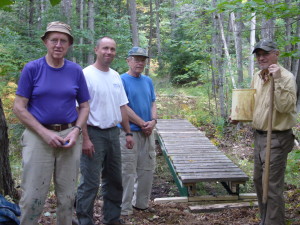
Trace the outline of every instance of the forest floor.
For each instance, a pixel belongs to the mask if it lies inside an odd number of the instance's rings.
[[[160,203],[154,202],[154,199],[168,197],[179,197],[179,193],[170,173],[167,168],[167,165],[162,154],[159,146],[157,144],[157,165],[151,198],[150,207],[154,210],[148,211],[134,211],[134,214],[130,216],[122,217],[128,224],[142,225],[169,224],[187,225],[191,224],[204,225],[258,225],[260,221],[257,207],[245,208],[225,209],[220,211],[204,213],[194,213],[190,212],[188,207],[194,203],[177,203],[173,202],[165,203]],[[252,134],[251,129],[246,129],[244,136],[239,143],[231,139],[229,135],[222,140],[218,140],[219,144],[219,148],[227,154],[230,153],[241,159],[250,159],[252,156],[252,147],[251,149]],[[300,225],[300,190],[292,186],[287,186],[285,191],[286,205],[286,211],[287,225]],[[55,214],[56,201],[54,195],[53,195],[47,199],[47,200],[43,214],[39,223],[43,225],[50,224],[55,224]],[[95,224],[102,224],[102,211],[101,213],[102,203],[101,196],[100,194],[95,203],[94,214],[94,218]],[[214,184],[206,184],[202,186],[203,192],[210,193],[218,191],[219,189],[214,190]]]

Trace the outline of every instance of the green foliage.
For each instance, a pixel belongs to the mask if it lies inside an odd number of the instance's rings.
[[[60,0],[49,0],[52,6],[54,6],[60,3],[62,1]]]
[[[299,183],[300,177],[299,173],[300,161],[300,149],[294,149],[288,156],[287,165],[285,175],[285,179],[286,183],[294,185],[298,187],[300,187]]]
[[[11,0],[1,0],[0,3],[0,8],[4,8],[6,6],[13,4],[13,1]]]

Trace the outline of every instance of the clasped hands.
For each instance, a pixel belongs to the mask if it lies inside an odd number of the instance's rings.
[[[151,135],[156,123],[155,120],[150,120],[152,121],[148,121],[144,123],[141,127],[142,131],[143,132],[145,136],[149,136]]]

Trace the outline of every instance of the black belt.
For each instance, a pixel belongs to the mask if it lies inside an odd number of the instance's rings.
[[[77,122],[71,122],[73,123],[61,124],[48,124],[50,125],[43,124],[44,127],[51,130],[59,132],[65,130],[74,126],[75,126],[75,123]]]
[[[293,129],[290,129],[281,131],[275,130],[273,130],[272,133],[275,134],[282,133],[286,133],[292,130]],[[267,131],[257,130],[256,131],[257,133],[262,134],[267,134]]]

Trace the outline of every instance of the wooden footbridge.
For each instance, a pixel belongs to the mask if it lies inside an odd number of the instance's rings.
[[[173,119],[160,119],[156,125],[157,133],[157,138],[160,144],[164,156],[168,164],[178,188],[181,196],[190,196],[195,194],[196,190],[196,183],[203,182],[220,182],[230,195],[239,195],[239,185],[245,183],[250,178],[224,154],[214,146],[206,136],[189,122],[187,120]]]

